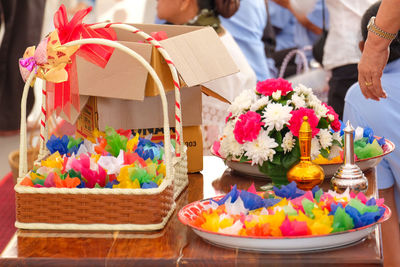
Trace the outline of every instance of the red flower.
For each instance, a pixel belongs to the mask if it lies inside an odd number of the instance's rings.
[[[336,132],[340,130],[341,128],[341,123],[340,123],[338,114],[335,112],[333,108],[325,103],[321,103],[328,109],[327,115],[332,115],[334,116],[334,120],[330,122],[331,128]]]
[[[261,126],[265,124],[261,121],[261,115],[257,113],[252,111],[248,111],[248,112],[239,116],[239,120],[237,121],[234,129],[233,132],[236,140],[241,144],[245,143],[247,141],[251,142],[252,141],[257,138],[258,135],[261,129]]]
[[[312,109],[302,108],[298,109],[291,112],[292,116],[293,117],[289,120],[289,124],[288,127],[292,133],[293,135],[298,137],[300,128],[302,123],[303,123],[303,117],[306,116],[308,117],[308,121],[312,130],[312,137],[319,133],[320,129],[317,126],[319,122],[318,118],[315,113],[316,112]]]
[[[281,91],[281,96],[285,96],[288,92],[293,91],[292,85],[288,81],[281,78],[277,78],[279,79],[268,79],[264,81],[260,82],[257,83],[256,90],[257,92],[266,96],[270,96],[275,92],[279,90]]]

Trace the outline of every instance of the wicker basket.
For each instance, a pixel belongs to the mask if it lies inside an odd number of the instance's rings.
[[[16,214],[17,220],[15,224],[17,228],[32,229],[93,230],[157,230],[163,228],[175,209],[175,200],[188,183],[187,172],[187,162],[186,149],[182,141],[181,108],[175,108],[177,138],[175,156],[167,152],[171,150],[167,103],[163,86],[154,69],[139,55],[120,43],[101,39],[83,39],[64,44],[66,46],[94,43],[113,47],[122,50],[142,63],[154,80],[160,92],[163,107],[164,123],[164,134],[166,176],[158,188],[146,189],[137,189],[57,188],[39,188],[23,186],[19,184],[22,179],[27,173],[26,126],[25,120],[21,119],[21,130],[19,183],[15,186],[16,196]],[[177,72],[170,58],[167,53],[158,42],[148,35],[132,26],[123,24],[98,24],[93,26],[97,28],[104,27],[114,27],[138,34],[154,45],[164,57],[170,67],[175,86],[175,99],[180,107],[180,96]],[[47,134],[44,113],[42,119],[39,160],[48,155],[45,145],[47,141]],[[29,86],[35,75],[33,71],[26,82],[21,104],[21,117],[25,118],[26,99]],[[45,100],[41,109],[45,109]],[[42,92],[45,94],[45,87]]]

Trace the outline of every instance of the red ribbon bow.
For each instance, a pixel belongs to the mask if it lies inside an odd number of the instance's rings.
[[[90,25],[82,23],[83,18],[91,11],[91,7],[77,12],[70,21],[68,21],[66,9],[62,4],[54,16],[54,24],[58,34],[61,44],[76,40],[88,38],[101,38],[111,40],[116,40],[116,35],[113,29],[109,28],[94,29],[90,28]],[[68,64],[65,69],[68,73],[68,81],[60,83],[47,82],[47,110],[50,115],[55,109],[58,116],[62,110],[70,118],[70,106],[73,105],[78,112],[80,108],[79,101],[79,92],[75,54],[71,59],[71,64]],[[82,57],[92,63],[104,68],[108,62],[115,48],[94,44],[88,44],[86,45],[82,45],[77,52],[78,56]]]

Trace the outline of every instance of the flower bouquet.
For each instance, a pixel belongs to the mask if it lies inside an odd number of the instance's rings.
[[[287,80],[280,79],[270,79],[258,83],[255,90],[247,90],[242,92],[233,102],[229,108],[229,114],[220,140],[214,144],[213,149],[216,154],[228,160],[238,160],[242,162],[251,161],[252,166],[257,164],[260,171],[270,177],[274,184],[284,184],[288,182],[286,176],[287,171],[300,160],[300,149],[298,139],[299,130],[304,116],[307,116],[312,132],[311,156],[313,160],[320,155],[329,159],[337,157],[342,149],[342,139],[340,135],[341,125],[337,114],[333,108],[322,102],[313,94],[312,89],[301,85],[294,88]]]

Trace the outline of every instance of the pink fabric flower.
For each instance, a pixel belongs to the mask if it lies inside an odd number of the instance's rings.
[[[236,140],[241,144],[245,143],[246,141],[250,142],[257,138],[258,135],[261,129],[261,126],[265,124],[261,121],[261,115],[253,111],[248,111],[248,112],[239,116],[239,120],[237,121],[234,129],[233,132]]]
[[[331,126],[332,129],[336,132],[340,130],[341,129],[341,125],[340,123],[338,114],[335,112],[333,108],[325,103],[321,103],[328,109],[327,115],[332,115],[334,116],[334,120],[330,122]]]
[[[279,90],[281,91],[281,96],[285,96],[288,92],[293,91],[292,85],[287,80],[280,78],[276,79],[268,79],[264,81],[260,82],[257,83],[256,90],[259,93],[266,96],[272,96],[273,93]]]
[[[221,157],[220,152],[219,154],[220,145],[221,147],[220,142],[221,141],[215,141],[213,144],[212,149],[213,151],[216,155]]]
[[[319,133],[320,129],[318,128],[317,127],[319,121],[313,109],[301,108],[300,109],[292,111],[292,113],[291,111],[292,117],[289,121],[289,123],[288,127],[293,135],[298,137],[300,128],[302,123],[303,123],[303,117],[306,116],[308,117],[308,121],[312,130],[312,137]]]

